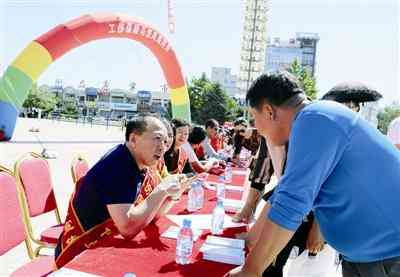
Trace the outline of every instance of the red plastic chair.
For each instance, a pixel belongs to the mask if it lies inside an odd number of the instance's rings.
[[[78,179],[80,179],[86,175],[89,170],[89,166],[87,161],[80,155],[78,155],[72,160],[71,167],[71,173],[74,185],[75,184],[80,180]]]
[[[27,227],[28,238],[40,246],[35,251],[35,256],[37,256],[41,248],[54,248],[63,229],[53,189],[50,173],[50,169],[47,161],[39,155],[34,153],[28,153],[18,160],[15,164],[14,172],[16,177],[18,193],[25,226]],[[56,217],[57,225],[52,226],[41,232],[39,239],[35,237],[30,219],[32,218],[49,212],[54,212]]]
[[[0,167],[0,248],[0,256],[12,249],[23,241],[25,241],[29,257],[33,260],[19,268],[10,275],[14,277],[21,276],[46,276],[54,270],[54,256],[41,256],[35,259],[30,241],[26,238],[26,230],[23,223],[21,211],[17,194],[16,183],[15,179],[11,171],[1,166]]]

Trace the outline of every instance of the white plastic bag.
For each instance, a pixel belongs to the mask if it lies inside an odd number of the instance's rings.
[[[323,251],[318,253],[318,255],[313,257],[308,257],[308,251],[306,250],[299,256],[287,264],[287,277],[328,277],[341,276],[338,266],[335,262],[336,256],[336,252],[330,246],[326,245]]]

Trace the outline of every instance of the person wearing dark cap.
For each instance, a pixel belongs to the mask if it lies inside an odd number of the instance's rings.
[[[330,101],[308,102],[296,79],[289,73],[261,75],[251,86],[246,97],[251,113],[255,119],[255,126],[272,145],[289,145],[285,171],[268,203],[269,207],[265,213],[261,226],[262,230],[243,266],[233,269],[227,276],[259,276],[285,246],[301,223],[305,215],[313,211],[325,240],[343,256],[342,273],[344,277],[400,276],[400,218],[398,214],[400,203],[398,199],[400,192],[400,156],[395,148],[386,137],[359,116],[340,104]]]

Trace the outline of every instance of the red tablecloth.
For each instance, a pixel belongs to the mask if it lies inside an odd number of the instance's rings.
[[[174,224],[164,217],[154,224],[149,225],[132,240],[128,241],[119,236],[102,241],[96,248],[86,250],[65,266],[67,268],[103,276],[122,276],[127,272],[131,272],[135,273],[137,277],[168,276],[222,276],[235,266],[226,264],[202,260],[202,255],[199,250],[209,232],[204,232],[202,237],[195,242],[193,250],[193,263],[184,266],[175,264],[175,254],[176,240],[159,237],[170,226]],[[205,190],[205,199],[203,209],[197,214],[211,213],[215,205],[216,198],[215,191]],[[187,195],[183,195],[180,202],[178,203],[170,210],[169,214],[187,214],[186,208],[187,204]],[[246,227],[232,228],[225,230],[224,236],[231,237],[238,233],[246,231]],[[245,181],[245,175],[234,175],[232,184],[243,185]],[[241,199],[241,193],[231,191],[226,194],[227,198]],[[209,176],[208,180],[214,181],[215,176]]]
[[[242,174],[237,174],[233,173],[232,180],[232,181],[230,184],[230,185],[243,186],[244,182],[245,184],[246,176],[248,175]],[[207,181],[212,182],[220,183],[220,176],[214,175],[209,175],[207,179]],[[245,173],[246,171],[246,169],[240,168],[233,168],[233,171],[236,172],[241,172]]]

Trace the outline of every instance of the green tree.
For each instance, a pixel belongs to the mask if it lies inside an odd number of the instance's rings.
[[[204,102],[204,95],[205,87],[210,83],[205,74],[204,72],[200,78],[194,78],[189,82],[188,89],[189,96],[190,102],[191,117],[194,122],[197,122],[197,118],[201,117],[201,110],[203,106]]]
[[[400,106],[398,105],[393,105],[385,108],[383,111],[379,112],[377,117],[378,119],[378,128],[383,134],[387,134],[388,127],[391,121],[397,117],[399,117],[400,115]]]
[[[62,113],[68,116],[76,116],[78,112],[76,104],[71,102],[68,102],[64,104],[62,111]]]
[[[199,124],[204,124],[207,119],[214,118],[219,122],[230,121],[243,113],[243,111],[239,108],[234,100],[230,98],[220,84],[214,83],[209,80],[203,72],[201,78],[194,78],[189,82],[188,89],[190,101],[192,121]]]
[[[37,108],[41,109],[44,114],[48,113],[48,112],[52,111],[58,102],[58,100],[56,96],[50,92],[44,87],[38,88],[36,84],[33,84],[30,90],[29,90],[27,99],[23,102],[23,107],[29,110],[33,108]]]
[[[170,101],[169,100],[167,107],[167,111],[166,116],[165,114],[166,119],[171,120],[173,118],[172,115],[172,106]]]
[[[317,99],[317,95],[318,91],[316,86],[316,82],[315,78],[311,76],[310,72],[305,68],[303,68],[296,58],[296,60],[291,64],[291,65],[287,71],[296,76],[296,77],[300,83],[300,85],[305,92],[307,96],[308,96],[313,100]]]
[[[228,98],[226,94],[219,84],[209,83],[205,87],[203,94],[203,104],[201,108],[201,112],[198,118],[197,122],[204,124],[208,119],[213,118],[220,122],[224,121],[230,117],[229,103]]]

